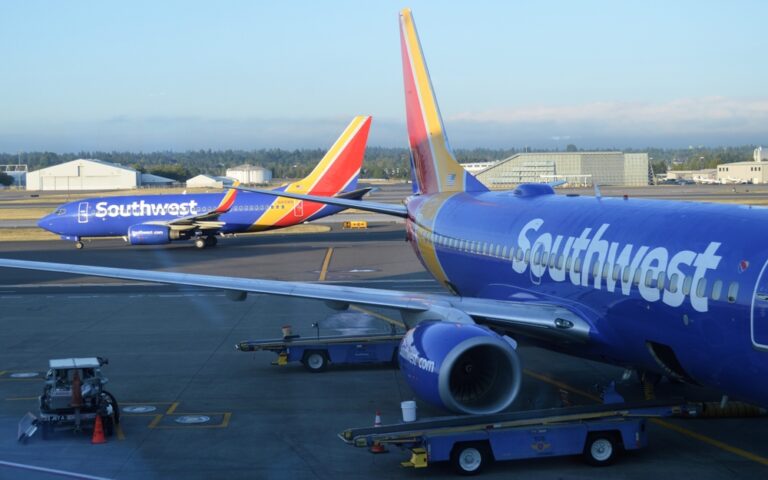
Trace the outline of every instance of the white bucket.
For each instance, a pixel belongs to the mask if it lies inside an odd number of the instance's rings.
[[[416,402],[411,400],[412,401],[405,401],[401,402],[401,406],[403,422],[412,422],[416,421],[417,416],[416,415]]]

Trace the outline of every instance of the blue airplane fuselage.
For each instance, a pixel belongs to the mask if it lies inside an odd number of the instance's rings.
[[[97,237],[126,235],[130,227],[141,224],[172,221],[179,218],[205,214],[214,211],[224,198],[225,193],[119,196],[89,198],[61,205],[56,211],[37,222],[40,227],[66,237]],[[342,211],[339,207],[323,206],[312,214],[308,202],[301,202],[248,192],[241,192],[231,210],[220,215],[216,221],[225,223],[217,231],[223,234],[265,230],[316,219]]]
[[[551,194],[546,186],[525,185],[514,192],[448,193],[415,196],[408,199],[408,235],[420,260],[438,281],[461,296],[561,304],[580,314],[593,328],[586,344],[546,345],[567,353],[674,376],[695,383],[712,386],[758,404],[768,406],[768,312],[768,245],[764,240],[768,234],[768,209],[756,207],[635,199],[580,197]]]

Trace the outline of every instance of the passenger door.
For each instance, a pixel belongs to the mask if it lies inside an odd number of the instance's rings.
[[[88,223],[88,217],[89,203],[87,202],[80,202],[78,208],[78,223]]]
[[[751,324],[750,328],[752,345],[756,349],[768,351],[768,271],[767,273],[768,262],[761,271],[752,301],[752,305]]]

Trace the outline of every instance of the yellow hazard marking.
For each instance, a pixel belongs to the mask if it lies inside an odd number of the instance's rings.
[[[163,416],[162,414],[156,414],[155,413],[154,418],[150,424],[148,426],[149,429],[153,429],[157,427],[157,426],[160,422],[162,420]]]
[[[11,397],[4,399],[7,401],[27,401],[34,400],[38,399],[37,395],[32,397]]]
[[[406,326],[403,322],[399,321],[387,316],[364,308],[356,305],[351,305],[350,308],[367,314],[383,320],[391,324],[398,326],[402,328],[406,328]]]
[[[690,430],[680,426],[658,418],[648,419],[655,424],[667,429],[671,430],[695,439],[707,444],[749,460],[768,466],[768,458],[763,457],[696,432]],[[544,375],[524,369],[524,373],[527,375],[560,388],[568,390],[574,393],[598,402],[602,402],[602,399],[598,396],[578,389]]]
[[[166,415],[170,415],[174,413],[177,408],[179,404],[179,402],[173,402],[166,411]]]
[[[120,424],[118,424],[116,428],[117,437],[119,441],[125,440],[125,435],[122,429]]]
[[[0,376],[4,375],[7,371],[5,370],[0,370]]]
[[[330,263],[334,248],[333,247],[329,247],[326,253],[320,272],[319,281],[325,281],[328,269]]]

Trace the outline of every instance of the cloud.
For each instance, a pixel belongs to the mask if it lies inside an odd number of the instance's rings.
[[[582,136],[586,133],[606,135],[656,135],[660,136],[712,134],[716,135],[753,133],[765,135],[768,130],[768,99],[740,99],[723,97],[680,98],[665,102],[596,102],[577,105],[546,106],[540,105],[455,114],[445,119],[448,124],[454,123],[470,124],[475,123],[504,125],[508,127],[543,128],[553,128],[546,137],[562,139],[571,136]]]

